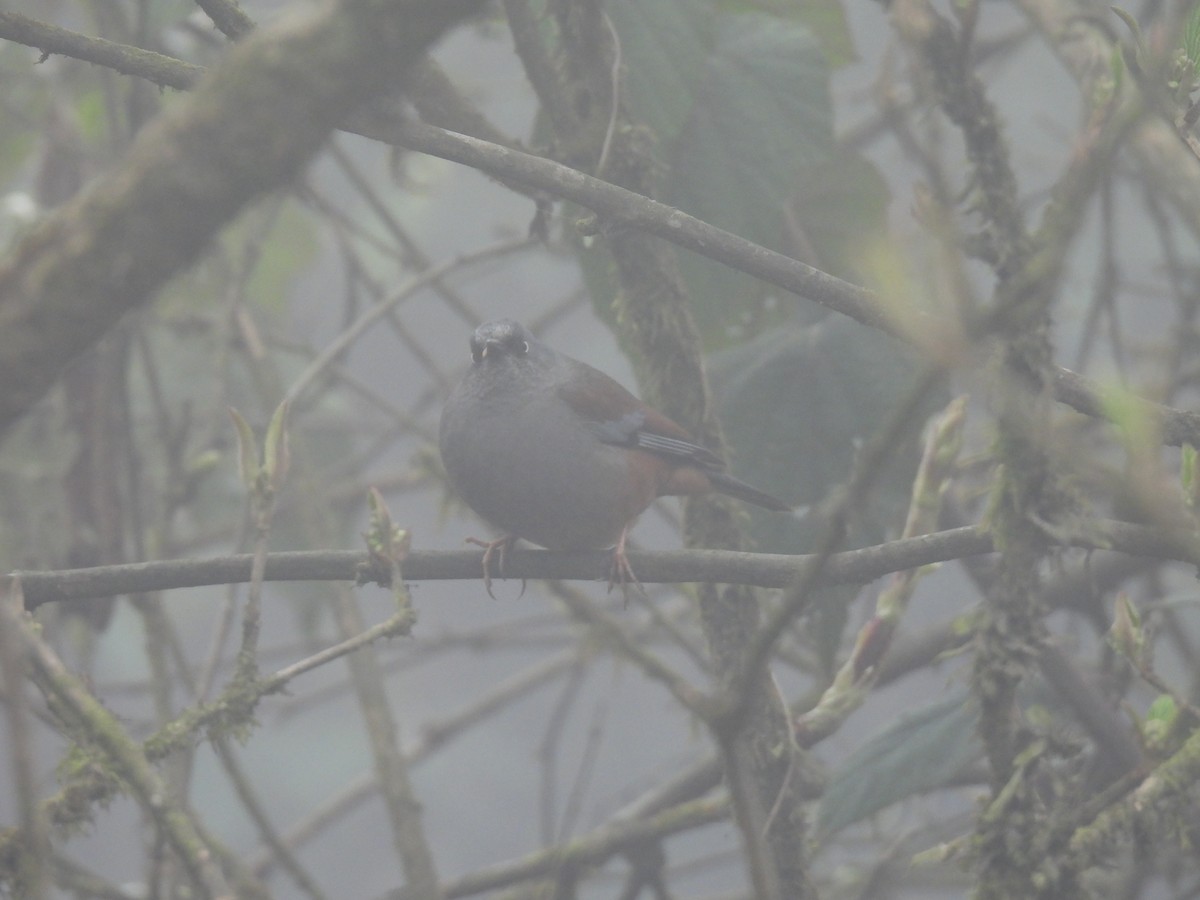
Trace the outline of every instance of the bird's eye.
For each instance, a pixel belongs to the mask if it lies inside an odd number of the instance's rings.
[[[518,354],[523,356],[527,354],[530,348],[528,341],[522,341]]]

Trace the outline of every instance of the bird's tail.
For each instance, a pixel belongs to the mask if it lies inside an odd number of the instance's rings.
[[[789,511],[792,507],[774,496],[760,490],[724,472],[705,472],[716,491],[773,511]]]

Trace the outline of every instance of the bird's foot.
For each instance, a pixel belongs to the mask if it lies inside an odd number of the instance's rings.
[[[612,550],[612,557],[609,576],[608,590],[610,594],[614,586],[620,584],[626,608],[629,601],[629,588],[631,583],[643,597],[647,596],[644,587],[633,571],[626,554],[625,549],[628,527],[621,532],[617,543]]]
[[[496,599],[492,589],[492,559],[494,555],[498,556],[496,570],[501,579],[505,577],[504,571],[506,554],[510,551],[518,538],[514,535],[507,535],[491,542],[472,537],[465,538],[466,543],[485,548],[482,560],[483,578],[486,592],[494,600]],[[527,583],[526,579],[522,578],[522,585],[518,600],[525,592]]]

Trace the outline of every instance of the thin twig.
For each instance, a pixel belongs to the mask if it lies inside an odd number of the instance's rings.
[[[530,238],[501,241],[442,263],[426,270],[384,299],[372,306],[334,339],[328,342],[291,385],[286,395],[288,401],[295,401],[329,365],[340,356],[373,324],[415,293],[424,288],[437,283],[451,272],[481,262],[517,252],[530,246]]]

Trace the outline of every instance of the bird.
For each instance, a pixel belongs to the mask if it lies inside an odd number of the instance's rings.
[[[450,486],[471,509],[504,536],[492,541],[467,540],[484,548],[483,576],[488,595],[492,595],[491,561],[498,550],[501,576],[505,554],[519,538],[555,551],[613,549],[609,586],[638,583],[624,552],[629,530],[642,512],[659,496],[722,493],[770,510],[789,511],[787,503],[728,474],[720,456],[698,443],[685,428],[643,402],[610,376],[543,343],[518,321],[503,318],[480,325],[470,337],[471,367],[446,398],[439,425],[439,449]]]

